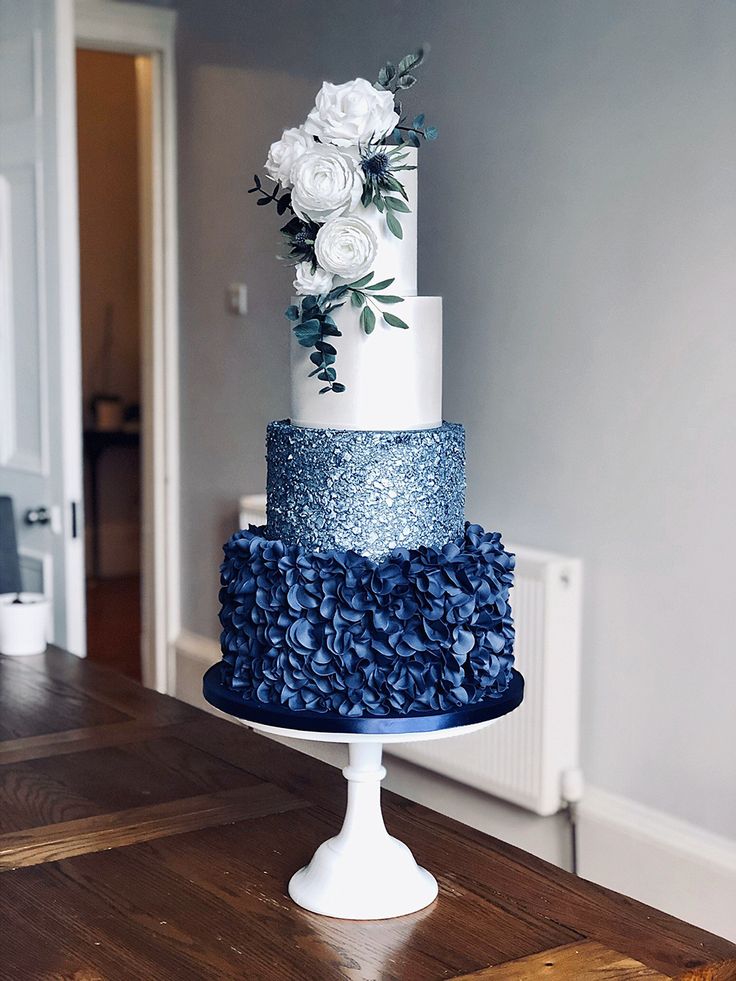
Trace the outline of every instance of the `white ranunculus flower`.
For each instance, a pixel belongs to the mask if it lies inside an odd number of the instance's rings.
[[[348,82],[336,85],[325,81],[316,98],[316,104],[309,114],[304,125],[305,131],[323,141],[342,146],[356,145],[362,143],[379,141],[391,133],[400,120],[394,109],[394,95],[388,91],[375,89],[367,79],[358,78]]]
[[[300,295],[318,295],[328,293],[333,287],[333,274],[319,267],[312,271],[312,263],[308,261],[301,261],[295,267],[295,277],[293,284],[296,293]]]
[[[313,148],[299,156],[291,169],[290,180],[292,185],[291,204],[294,211],[299,217],[321,223],[331,218],[343,215],[357,207],[362,191],[362,182],[357,158],[336,147],[325,144],[313,144]]]
[[[377,239],[371,227],[363,220],[352,215],[330,219],[319,230],[315,239],[315,252],[319,266],[331,273],[350,281],[360,277],[369,271],[377,253]]]
[[[301,155],[315,146],[314,138],[306,133],[304,127],[286,129],[280,140],[271,144],[265,166],[265,171],[273,180],[281,182],[283,186],[288,186],[292,167],[296,161]]]

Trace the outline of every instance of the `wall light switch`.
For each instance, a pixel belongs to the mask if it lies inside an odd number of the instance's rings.
[[[235,315],[242,316],[247,313],[247,288],[246,284],[238,283],[233,283],[228,287],[226,296],[227,298],[227,308],[230,313]]]

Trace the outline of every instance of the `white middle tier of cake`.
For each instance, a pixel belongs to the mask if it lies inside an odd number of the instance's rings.
[[[316,377],[307,377],[314,366],[309,360],[310,350],[299,345],[295,335],[291,335],[291,420],[294,426],[354,430],[412,430],[439,427],[442,421],[442,297],[407,296],[404,302],[387,308],[409,324],[408,330],[389,326],[377,315],[375,331],[368,336],[362,331],[359,321],[360,312],[347,303],[332,315],[343,336],[330,339],[338,352],[335,366],[338,380],[346,386],[345,392],[318,394],[323,385]]]

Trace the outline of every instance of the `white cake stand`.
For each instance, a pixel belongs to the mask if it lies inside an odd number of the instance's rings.
[[[409,847],[387,833],[380,803],[381,783],[387,772],[381,762],[384,745],[425,741],[471,733],[488,726],[520,705],[523,697],[523,678],[516,670],[506,695],[494,703],[485,703],[442,715],[407,716],[405,720],[332,720],[321,729],[319,718],[305,719],[303,714],[250,705],[220,684],[220,665],[215,665],[205,674],[203,689],[207,702],[254,730],[273,736],[348,745],[349,762],[342,772],[347,782],[347,807],[340,832],[319,846],[309,863],[293,875],[288,886],[289,895],[300,906],[315,913],[343,919],[372,920],[390,918],[416,912],[433,902],[439,890],[435,878],[417,863]],[[357,732],[343,731],[350,728],[365,729]]]
[[[438,892],[437,881],[431,873],[417,864],[411,851],[405,844],[389,834],[385,826],[381,809],[381,782],[387,774],[382,762],[383,745],[423,741],[474,732],[493,723],[495,719],[459,727],[429,732],[381,734],[340,733],[294,730],[241,719],[242,724],[265,734],[293,739],[348,744],[349,764],[341,771],[347,782],[347,808],[340,832],[320,845],[309,863],[292,876],[288,888],[289,895],[298,905],[310,911],[335,918],[368,920],[390,918],[416,912],[433,902]]]

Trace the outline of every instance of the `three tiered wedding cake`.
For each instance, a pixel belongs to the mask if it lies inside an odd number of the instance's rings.
[[[514,563],[497,534],[464,522],[465,467],[463,426],[442,420],[442,298],[417,296],[417,146],[437,133],[420,115],[405,121],[397,97],[413,84],[422,52],[382,69],[376,86],[361,78],[341,85],[324,84],[304,125],[287,131],[271,148],[265,169],[274,186],[254,178],[259,205],[273,205],[286,220],[283,230],[296,271],[297,298],[285,313],[291,322],[291,418],[267,426],[267,526],[238,531],[226,545],[221,584],[222,659],[213,701],[232,713],[294,727],[370,731],[371,720],[381,720],[382,727],[457,725],[458,714],[471,720],[473,707],[504,701],[506,712],[521,701],[524,683],[512,667],[514,634],[509,602]]]

